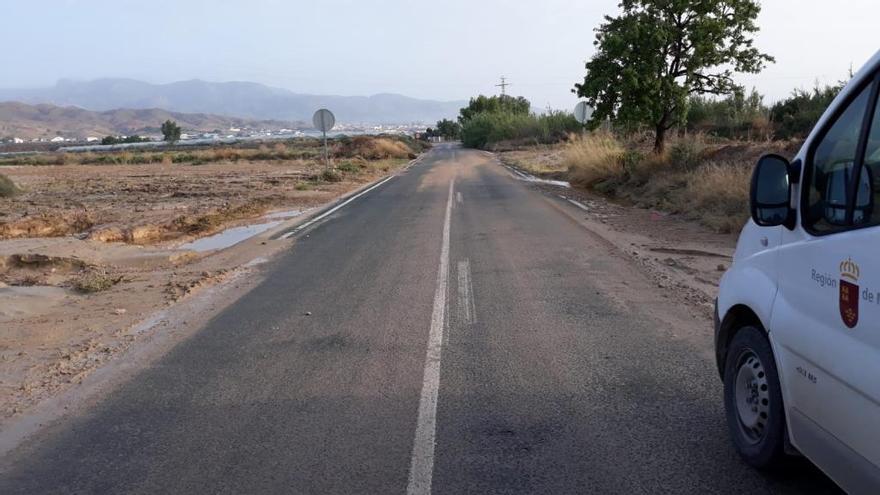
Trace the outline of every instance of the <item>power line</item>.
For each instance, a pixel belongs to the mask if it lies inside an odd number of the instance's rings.
[[[502,96],[506,96],[506,87],[511,85],[512,84],[506,82],[506,77],[501,75],[500,80],[501,78],[501,83],[494,86],[499,87],[501,87],[501,92]]]

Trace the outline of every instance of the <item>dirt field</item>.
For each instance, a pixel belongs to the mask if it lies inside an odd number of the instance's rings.
[[[247,275],[249,263],[289,246],[291,241],[270,241],[269,235],[299,220],[304,213],[393,171],[408,163],[406,158],[357,159],[336,162],[338,168],[328,174],[319,162],[305,160],[219,161],[196,165],[162,163],[111,165],[2,166],[0,172],[12,179],[22,192],[12,198],[0,198],[0,331],[0,425],[42,400],[60,393],[144,337],[143,321],[175,303],[186,304],[189,297],[224,280]],[[252,238],[228,248],[229,243],[255,234]]]

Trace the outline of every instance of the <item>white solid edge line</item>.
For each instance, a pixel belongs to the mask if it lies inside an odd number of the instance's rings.
[[[450,182],[442,235],[441,253],[427,347],[422,389],[420,399],[407,491],[408,495],[426,495],[431,493],[434,458],[436,423],[443,335],[445,320],[448,274],[451,213],[453,201],[454,177]]]
[[[367,189],[353,196],[336,206],[320,215],[297,227],[291,231],[281,236],[280,239],[287,239],[308,227],[332,214],[362,196],[397,176],[392,175],[375,184]]]
[[[567,199],[570,203],[581,209],[585,211],[590,211],[588,207],[577,201],[571,199]]]

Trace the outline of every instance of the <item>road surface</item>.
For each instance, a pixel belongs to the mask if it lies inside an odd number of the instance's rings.
[[[6,457],[0,477],[0,493],[661,493],[834,493],[834,485],[804,460],[774,475],[757,472],[740,462],[727,437],[718,376],[713,362],[710,322],[651,282],[618,253],[579,224],[572,206],[528,187],[484,153],[441,144],[420,163],[298,234],[293,248],[269,264],[265,281],[172,351],[109,394],[86,413],[48,427]]]

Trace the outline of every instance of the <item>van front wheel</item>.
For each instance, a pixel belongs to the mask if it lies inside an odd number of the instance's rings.
[[[764,332],[752,326],[746,326],[737,331],[728,349],[724,377],[724,400],[728,427],[735,446],[740,455],[750,464],[759,468],[768,468],[778,463],[784,457],[784,437],[785,425],[784,410],[776,365],[769,342]]]

